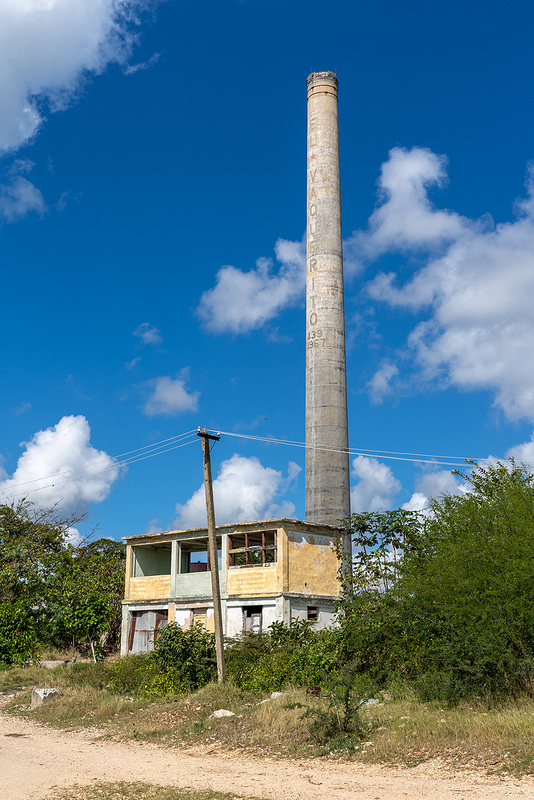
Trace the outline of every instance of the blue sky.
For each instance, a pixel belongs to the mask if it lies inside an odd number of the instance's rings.
[[[165,0],[2,0],[0,7],[0,251],[2,274],[1,496],[88,513],[78,531],[114,537],[203,523],[202,462],[197,426],[225,432],[212,452],[218,522],[304,513],[304,449],[242,436],[304,442],[304,248],[306,175],[306,76],[313,70],[335,70],[339,79],[343,225],[345,242],[349,415],[354,510],[424,507],[430,497],[461,486],[441,459],[403,460],[370,457],[370,450],[476,459],[508,457],[534,462],[534,315],[534,191],[530,165],[534,157],[531,35],[534,12],[526,3],[450,2],[446,7],[424,2],[320,3],[315,0]],[[125,459],[146,455],[161,441],[160,454],[121,467]]]

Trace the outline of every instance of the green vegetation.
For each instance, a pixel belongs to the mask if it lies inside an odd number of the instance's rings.
[[[10,703],[14,713],[27,713],[30,684],[60,686],[61,697],[31,713],[34,718],[65,726],[97,723],[113,735],[169,742],[216,743],[255,752],[299,755],[338,752],[362,759],[414,763],[438,755],[463,763],[528,774],[534,771],[532,724],[534,716],[534,475],[513,462],[472,468],[465,494],[433,500],[428,518],[407,511],[355,514],[347,522],[356,546],[353,580],[339,603],[337,628],[318,631],[311,622],[295,620],[288,626],[277,623],[261,634],[248,634],[226,648],[228,683],[222,686],[212,683],[216,674],[213,635],[197,624],[184,632],[174,623],[159,632],[154,653],[105,663],[77,664],[50,672],[20,666],[0,674],[0,689],[22,690]],[[64,543],[64,531],[45,520],[31,521],[26,509],[4,509],[0,518],[5,557],[0,557],[0,660],[19,666],[32,656],[47,631],[65,642],[72,633],[94,644],[99,630],[115,626],[119,582],[108,595],[123,554],[108,542],[75,551]],[[218,707],[233,711],[235,716],[214,721],[210,716]],[[94,604],[86,585],[107,603]],[[273,691],[282,691],[283,697],[263,703]]]
[[[120,632],[120,614],[124,583],[125,548],[122,544],[107,540],[101,540],[77,547],[68,544],[69,529],[77,522],[74,518],[62,519],[53,511],[39,511],[26,501],[12,506],[0,505],[0,666],[23,663],[36,655],[42,645],[65,649],[69,644],[88,647],[94,658],[102,654],[101,642],[109,648],[117,647]]]
[[[469,492],[461,496],[446,496],[432,502],[430,516],[425,520],[401,511],[382,515],[353,515],[350,525],[359,554],[354,591],[343,601],[340,610],[347,654],[354,659],[360,673],[368,674],[381,687],[400,679],[412,683],[421,699],[450,703],[477,697],[491,698],[534,692],[534,475],[523,467],[513,463],[477,467],[465,478]]]

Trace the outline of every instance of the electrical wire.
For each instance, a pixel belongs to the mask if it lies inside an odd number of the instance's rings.
[[[338,449],[334,448],[314,447],[301,442],[284,439],[278,439],[271,437],[262,437],[223,431],[216,431],[222,435],[266,443],[298,447],[305,449],[314,449],[323,452],[346,453],[350,455],[409,462],[458,467],[464,467],[467,462],[477,462],[486,460],[486,458],[472,458],[455,456],[435,455],[399,452],[395,451],[369,450],[361,448]],[[526,461],[524,463],[534,463]]]
[[[70,477],[64,480],[58,481],[9,495],[6,495],[4,499],[10,500],[50,488],[60,486],[100,474],[107,472],[118,470],[131,464],[175,450],[193,443],[197,438],[191,438],[190,440],[165,448],[160,447],[157,452],[151,452],[132,458],[121,461],[116,461],[111,465],[98,470],[88,471],[87,469],[78,476]],[[135,453],[147,448],[145,447],[129,452]],[[50,479],[46,478],[35,479],[31,482]],[[183,438],[192,433],[180,435]],[[180,437],[171,437],[172,440]],[[78,468],[79,471],[84,468]],[[57,473],[60,475],[66,473]]]
[[[191,435],[197,431],[193,430],[176,436],[170,437],[166,439],[114,456],[108,456],[104,459],[93,462],[90,468],[98,464],[103,463],[108,464],[110,458],[116,461],[125,456],[137,453],[146,450],[151,450],[158,449],[165,444],[172,441],[173,442]],[[88,467],[78,467],[70,470],[66,470],[15,484],[10,488],[18,490],[19,487],[44,480],[48,480],[65,475],[71,476],[73,473],[82,471],[84,474]],[[130,463],[130,460],[127,460],[122,463],[125,464]]]

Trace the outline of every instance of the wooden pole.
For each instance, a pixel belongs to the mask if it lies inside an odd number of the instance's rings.
[[[215,639],[218,679],[219,684],[225,681],[225,665],[222,614],[219,579],[217,546],[215,528],[215,519],[210,454],[210,440],[218,441],[221,437],[208,434],[206,430],[202,431],[199,429],[196,434],[201,438],[203,454],[203,463],[207,518],[208,538],[208,548],[210,560],[210,566],[214,614]]]

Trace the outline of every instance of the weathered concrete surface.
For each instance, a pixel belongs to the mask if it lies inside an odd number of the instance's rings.
[[[37,687],[32,690],[31,701],[31,708],[33,709],[38,707],[52,700],[59,695],[59,688],[37,688]]]
[[[288,557],[289,591],[306,594],[329,595],[336,598],[341,590],[338,579],[338,560],[334,548],[334,543],[331,537],[316,535],[294,531],[288,531]]]
[[[331,72],[317,72],[308,77],[307,243],[306,318],[306,451],[305,515],[306,521],[334,525],[350,514],[350,473],[349,468],[343,272],[339,157],[337,76]]]

